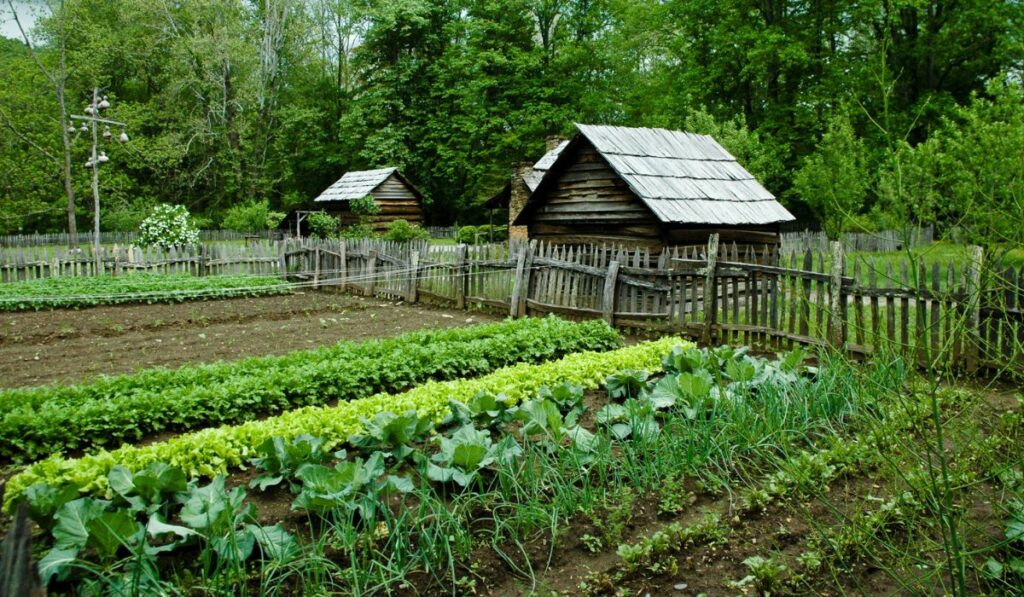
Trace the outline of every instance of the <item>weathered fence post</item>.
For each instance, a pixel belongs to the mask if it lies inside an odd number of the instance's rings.
[[[467,260],[468,246],[463,244],[457,246],[455,273],[455,309],[464,309],[466,305],[466,284],[468,275]]]
[[[967,369],[970,374],[978,370],[982,356],[981,341],[981,299],[982,289],[981,285],[984,256],[983,247],[973,245],[970,249],[970,261],[966,283],[967,329],[968,336],[966,353],[967,361]]]
[[[199,244],[199,252],[197,264],[197,272],[199,277],[205,277],[207,274],[207,270],[208,250],[206,244]]]
[[[315,290],[319,288],[321,262],[320,249],[319,243],[314,248],[314,256],[312,288]]]
[[[281,241],[278,245],[280,251],[279,264],[279,268],[280,274],[283,280],[287,280],[288,275],[287,266],[287,241]]]
[[[518,296],[518,300],[517,304],[513,306],[516,316],[523,317],[527,314],[527,300],[529,296],[532,276],[533,259],[536,248],[536,240],[529,242],[526,251],[522,276],[516,281],[520,289]]]
[[[833,348],[843,349],[845,341],[845,323],[846,299],[842,289],[842,285],[845,262],[843,245],[840,241],[832,242],[830,286],[829,342]]]
[[[516,267],[512,294],[510,301],[510,317],[515,317],[519,315],[519,308],[520,298],[523,292],[523,286],[528,248],[526,244],[522,244],[519,248],[516,259]]]
[[[704,311],[704,326],[702,334],[702,340],[704,344],[711,345],[717,316],[717,280],[716,275],[719,244],[719,235],[715,233],[709,236],[706,255],[707,262],[705,272],[702,306]]]
[[[339,262],[337,275],[340,280],[338,284],[339,290],[343,292],[346,288],[347,266],[347,251],[346,253],[347,242],[344,238],[339,241]]]
[[[618,261],[613,260],[608,263],[608,268],[604,282],[602,301],[602,315],[604,320],[611,326],[614,322],[614,315],[619,267]]]
[[[406,302],[413,303],[417,302],[419,265],[419,252],[418,248],[410,247],[409,256],[409,279],[406,297]]]
[[[367,280],[367,284],[364,291],[364,295],[370,297],[374,296],[375,285],[376,267],[377,263],[378,253],[376,249],[368,249]]]
[[[35,563],[32,560],[32,539],[31,528],[27,513],[27,507],[23,502],[19,506],[12,525],[0,546],[0,595],[14,597],[29,597],[42,593]]]

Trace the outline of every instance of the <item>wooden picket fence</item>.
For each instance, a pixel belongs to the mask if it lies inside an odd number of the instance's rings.
[[[839,240],[843,244],[844,252],[892,252],[929,245],[934,241],[934,226],[925,226],[906,230],[889,230],[867,233],[843,233]],[[783,254],[802,253],[808,250],[823,252],[828,251],[831,241],[823,231],[800,230],[780,233],[780,246]]]
[[[133,272],[170,273],[186,273],[199,276],[223,274],[280,275],[281,255],[288,242],[263,240],[243,244],[227,242],[210,242],[191,247],[169,248],[124,246],[100,247],[101,259],[97,259],[92,246],[73,250],[57,246],[25,247],[0,247],[0,282],[24,281],[57,276],[81,276],[114,275]]]
[[[7,247],[28,247],[57,246],[70,247],[72,238],[69,233],[40,233],[34,234],[0,235],[0,246]],[[265,240],[281,240],[285,232],[278,230],[267,230],[247,232],[241,232],[230,230],[200,230],[200,242],[207,242]],[[100,234],[100,242],[103,246],[116,244],[123,245],[137,243],[140,233],[131,231],[123,232],[108,231]],[[75,234],[75,244],[84,248],[94,243],[94,238],[92,232],[83,232]]]
[[[642,332],[683,334],[706,344],[737,343],[767,350],[782,350],[797,346],[829,346],[857,355],[871,355],[883,351],[902,354],[921,364],[975,370],[980,368],[1024,370],[1024,268],[986,269],[980,248],[973,248],[969,263],[896,268],[890,262],[881,270],[855,260],[847,264],[842,244],[833,242],[830,253],[810,251],[785,256],[718,244],[715,237],[707,247],[674,247],[659,254],[608,246],[561,246],[522,242],[477,246],[433,246],[426,243],[395,243],[376,241],[335,241],[294,244],[288,250],[283,270],[295,279],[312,280],[314,288],[331,287],[368,296],[431,302],[458,309],[479,308],[514,316],[556,314],[572,318],[601,318],[618,327]]]
[[[982,367],[1024,369],[1024,269],[986,267],[980,248],[973,248],[965,262],[926,266],[888,260],[881,267],[861,258],[847,259],[843,243],[832,243],[827,252],[808,249],[800,253],[722,244],[714,236],[707,246],[672,247],[657,254],[611,246],[565,246],[517,242],[475,246],[359,240],[296,240],[214,244],[182,249],[104,248],[98,266],[90,250],[38,249],[29,257],[25,248],[0,249],[0,278],[2,282],[68,275],[118,274],[135,271],[191,273],[198,276],[224,274],[278,275],[304,285],[408,301],[428,301],[458,309],[482,308],[514,316],[552,313],[574,318],[602,318],[619,327],[655,333],[681,333],[708,344],[741,343],[771,351],[799,345],[835,347],[860,356],[891,350],[923,363],[975,370]]]

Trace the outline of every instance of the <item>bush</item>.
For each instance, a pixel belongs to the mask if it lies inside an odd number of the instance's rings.
[[[371,195],[368,195],[362,198],[353,200],[350,203],[350,209],[353,214],[360,216],[372,216],[377,214],[381,211],[379,206]]]
[[[310,213],[307,218],[311,234],[316,238],[323,239],[336,238],[340,225],[339,219],[323,211],[318,212]]]
[[[458,228],[457,238],[457,242],[470,245],[485,244],[491,242],[499,242],[507,239],[508,230],[507,226],[499,225],[481,225],[479,226],[465,226]]]
[[[284,218],[285,214],[271,210],[268,200],[254,201],[232,207],[227,210],[221,224],[223,229],[245,232],[252,232],[275,229]]]
[[[462,226],[457,229],[456,239],[459,244],[476,244],[476,240],[477,228],[474,226]]]
[[[140,223],[138,244],[143,247],[154,246],[166,247],[196,245],[199,241],[199,230],[193,222],[187,209],[182,205],[159,204],[153,209],[148,217]]]
[[[341,233],[341,237],[347,239],[358,239],[375,238],[377,235],[372,226],[365,223],[357,223],[344,228]]]
[[[141,224],[147,217],[157,202],[150,198],[138,198],[131,201],[118,201],[105,205],[102,211],[102,221],[104,230],[119,232],[131,232],[139,230]]]
[[[403,219],[399,219],[391,222],[384,236],[386,240],[405,242],[416,240],[425,240],[430,238],[429,233],[421,227],[414,225]]]

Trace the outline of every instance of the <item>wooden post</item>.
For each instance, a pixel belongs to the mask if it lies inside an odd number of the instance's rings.
[[[468,246],[460,244],[457,249],[455,272],[455,309],[464,309],[466,305],[467,259]]]
[[[319,243],[314,248],[314,256],[312,288],[315,290],[319,288],[320,268],[321,266],[320,249]]]
[[[842,289],[842,282],[844,270],[844,252],[842,242],[834,241],[831,246],[830,307],[829,330],[829,342],[834,349],[842,349],[845,344],[845,325],[846,299]]]
[[[608,268],[604,282],[602,301],[602,314],[603,318],[609,325],[613,325],[618,274],[619,270],[619,264],[617,260],[613,260],[608,263]]]
[[[968,372],[973,373],[977,371],[980,365],[981,353],[981,278],[984,256],[982,247],[973,245],[970,249],[970,263],[966,283],[967,328],[968,338],[966,345],[967,368]]]
[[[280,274],[283,280],[287,280],[288,275],[287,266],[287,243],[283,241],[278,245],[280,251],[279,264],[279,268]]]
[[[200,244],[197,266],[198,276],[201,277],[205,277],[207,273],[208,250],[206,244]]]
[[[368,249],[369,259],[368,257],[367,274],[367,284],[364,291],[364,295],[370,297],[374,296],[375,282],[376,268],[378,253],[376,249]]]
[[[529,242],[527,247],[522,276],[519,283],[521,288],[518,297],[518,304],[514,306],[518,317],[522,317],[526,316],[527,310],[527,300],[529,296],[532,277],[532,270],[533,258],[536,248],[536,241],[534,240]]]
[[[515,317],[519,315],[519,306],[521,297],[524,291],[525,271],[528,249],[526,244],[522,244],[519,248],[516,260],[516,266],[513,290],[510,301],[510,317]]]
[[[706,255],[707,262],[705,272],[702,306],[704,311],[704,327],[702,335],[702,342],[709,347],[712,343],[717,315],[717,281],[716,274],[719,245],[719,235],[715,233],[709,236]]]
[[[0,545],[0,595],[9,596],[30,596],[46,593],[41,588],[36,566],[32,559],[32,537],[31,524],[28,518],[26,504],[22,503],[18,508],[11,527]]]
[[[415,247],[410,249],[409,260],[409,282],[406,297],[406,301],[410,303],[416,303],[418,296],[419,250]]]
[[[343,292],[346,290],[347,264],[347,252],[346,254],[347,241],[343,239],[339,241],[339,262],[337,274],[340,280],[338,284],[339,290]]]

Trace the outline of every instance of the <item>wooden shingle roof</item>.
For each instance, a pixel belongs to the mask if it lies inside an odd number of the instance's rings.
[[[710,136],[662,129],[586,125],[578,124],[579,134],[548,154],[535,165],[534,176],[523,179],[534,193],[518,220],[524,220],[532,205],[543,198],[536,191],[554,177],[557,166],[571,152],[567,149],[585,141],[590,143],[635,194],[662,223],[710,225],[762,225],[791,221],[795,219],[729,152]]]
[[[318,202],[339,201],[348,201],[362,198],[368,195],[398,169],[391,167],[380,169],[348,172],[322,192],[314,201]]]

